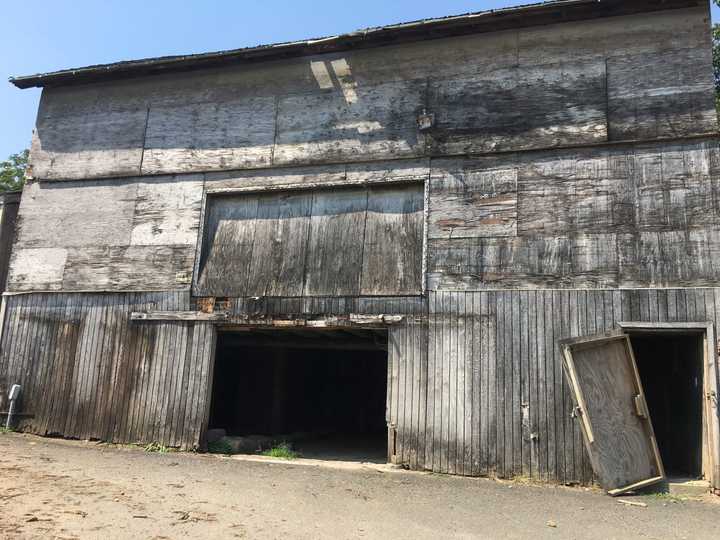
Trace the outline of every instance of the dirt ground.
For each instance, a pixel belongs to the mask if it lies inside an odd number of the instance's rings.
[[[709,497],[701,501],[681,501],[661,495],[623,498],[646,503],[647,507],[627,506],[597,491],[453,477],[393,470],[385,467],[352,465],[309,465],[307,461],[283,463],[178,453],[149,453],[137,448],[120,448],[92,443],[63,441],[10,433],[0,434],[0,538],[164,539],[169,538],[386,538],[398,539],[445,538],[595,538],[720,539],[720,503]]]

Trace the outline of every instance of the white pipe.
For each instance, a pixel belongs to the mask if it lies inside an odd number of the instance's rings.
[[[15,412],[16,404],[20,394],[21,386],[15,383],[11,388],[8,396],[10,401],[8,414],[6,422],[6,429],[11,429],[12,421]]]

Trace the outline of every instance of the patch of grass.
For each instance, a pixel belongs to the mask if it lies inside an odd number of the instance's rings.
[[[166,453],[170,451],[171,450],[167,447],[158,443],[150,443],[144,447],[145,452],[160,453]]]
[[[207,445],[207,449],[209,453],[218,454],[232,454],[233,452],[232,446],[226,441],[221,439],[221,440],[210,442]]]
[[[300,457],[300,453],[293,451],[291,444],[283,442],[276,445],[269,449],[262,452],[261,454],[265,456],[282,459],[286,459],[290,460]]]
[[[5,427],[6,426],[0,426],[0,434],[9,433],[14,432],[14,429]]]

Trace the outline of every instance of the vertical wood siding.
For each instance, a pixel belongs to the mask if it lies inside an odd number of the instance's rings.
[[[397,432],[395,453],[398,461],[414,469],[473,476],[527,477],[561,483],[591,483],[593,473],[577,426],[571,417],[572,401],[562,371],[559,340],[612,330],[619,321],[675,322],[716,322],[720,317],[720,288],[688,289],[580,290],[429,292],[428,303],[416,298],[357,299],[329,298],[274,299],[274,303],[261,306],[260,313],[406,313],[406,321],[389,329],[387,421]],[[21,428],[33,433],[141,444],[155,441],[183,448],[198,447],[206,424],[216,334],[211,324],[180,322],[130,324],[129,312],[146,309],[190,309],[188,293],[130,293],[126,294],[32,294],[6,297],[0,369],[0,392],[5,395],[8,385],[18,381],[24,388],[22,409],[35,415],[22,420]],[[236,300],[234,312],[254,312],[253,307]]]
[[[198,445],[204,423],[214,351],[214,330],[210,324],[189,322],[131,323],[129,317],[131,311],[151,309],[168,310],[189,309],[189,294],[180,292],[164,293],[92,294],[36,294],[5,297],[5,314],[0,362],[0,393],[5,397],[9,384],[18,383],[23,387],[22,410],[34,416],[21,418],[21,428],[32,433],[61,435],[67,437],[129,443],[159,442],[169,446],[193,448]]]
[[[423,324],[399,326],[390,333],[391,381],[389,385],[389,421],[397,426],[397,454],[402,462],[413,468],[465,475],[520,476],[563,483],[591,483],[592,472],[578,426],[571,417],[572,400],[562,372],[561,353],[558,340],[603,332],[616,328],[618,321],[679,322],[716,322],[720,316],[720,288],[691,289],[583,290],[496,291],[468,292],[430,292],[426,357]]]

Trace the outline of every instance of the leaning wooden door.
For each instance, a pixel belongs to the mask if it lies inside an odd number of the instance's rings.
[[[565,372],[573,393],[576,405],[575,414],[579,418],[594,471],[602,487],[614,495],[663,481],[665,475],[629,338],[623,334],[590,337],[563,342]]]

